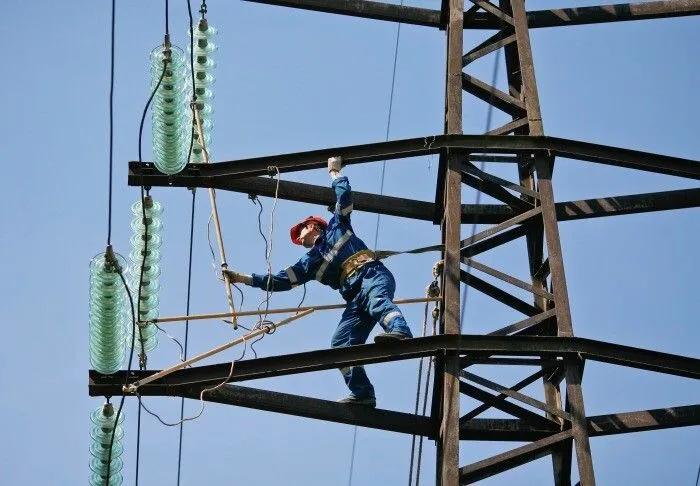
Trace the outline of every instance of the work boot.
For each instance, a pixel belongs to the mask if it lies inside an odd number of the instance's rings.
[[[349,395],[348,397],[338,400],[338,403],[352,404],[359,405],[367,406],[372,408],[376,408],[376,398],[371,396],[365,397],[358,397],[354,395]]]
[[[398,332],[392,331],[393,332],[388,332],[375,336],[374,341],[375,343],[380,344],[389,343],[393,343],[397,342],[401,340],[412,338],[412,336],[410,335]]]

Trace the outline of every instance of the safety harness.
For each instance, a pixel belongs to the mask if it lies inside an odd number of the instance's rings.
[[[404,251],[380,250],[374,251],[368,249],[359,251],[348,258],[341,264],[341,269],[340,284],[342,285],[348,277],[352,275],[358,270],[368,263],[381,260],[395,255],[404,254],[418,254],[433,251],[439,251],[443,249],[445,245],[440,244]]]

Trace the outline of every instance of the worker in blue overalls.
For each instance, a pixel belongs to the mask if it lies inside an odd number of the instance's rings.
[[[342,160],[339,156],[328,159],[328,169],[336,195],[336,203],[333,217],[327,222],[321,217],[309,216],[291,228],[290,235],[292,242],[310,249],[298,262],[274,275],[262,274],[244,274],[224,269],[231,283],[241,283],[269,291],[286,291],[313,279],[338,290],[347,303],[341,319],[332,337],[332,347],[341,347],[364,344],[375,325],[379,323],[385,332],[375,337],[375,343],[385,343],[413,337],[401,311],[392,301],[395,290],[395,281],[393,275],[380,261],[373,258],[373,253],[360,238],[355,235],[351,227],[350,216],[353,208],[350,185],[347,177],[341,175]],[[376,407],[374,388],[368,378],[363,366],[353,366],[340,369],[351,394],[339,402]]]

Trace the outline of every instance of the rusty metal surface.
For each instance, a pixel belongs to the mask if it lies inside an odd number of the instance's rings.
[[[467,285],[520,312],[530,317],[534,316],[540,313],[539,309],[492,284],[474,275],[463,270],[460,270],[460,280]]]
[[[606,415],[592,416],[587,418],[589,434],[593,437],[669,428],[700,425],[700,404],[684,406],[664,408],[640,411],[619,413]]]
[[[555,204],[558,221],[570,221],[609,216],[631,214],[696,207],[700,207],[700,188],[651,193],[615,196],[575,201],[563,201]],[[353,192],[353,202],[356,210],[406,218],[429,221],[433,219],[435,208],[434,202],[408,199],[362,192]],[[198,179],[199,187],[211,188],[261,196],[275,197],[277,186],[276,181],[264,177],[257,177],[241,179],[213,178],[204,178]],[[281,180],[277,194],[280,199],[321,205],[327,207],[335,202],[335,196],[329,187]],[[462,204],[462,224],[478,222],[485,224],[498,224],[516,216],[518,211],[505,205],[491,204]],[[190,187],[186,180],[176,178],[171,185],[178,187]],[[528,190],[513,184],[503,186],[527,194]]]
[[[690,378],[700,379],[700,359],[576,337],[534,336],[502,336],[466,335],[440,335],[404,340],[399,346],[368,344],[346,348],[328,349],[241,361],[236,363],[230,381],[239,381],[338,368],[344,366],[403,360],[439,354],[446,351],[457,352],[461,355],[490,356],[523,356],[576,357]],[[177,388],[187,384],[211,385],[219,383],[229,375],[231,363],[223,363],[179,370],[159,380],[139,388],[141,395],[169,395]],[[91,396],[122,395],[122,386],[127,380],[124,370],[111,375],[103,375],[91,369],[89,391]],[[130,371],[129,383],[148,376],[159,370]]]
[[[460,468],[460,484],[471,484],[499,473],[545,456],[551,453],[560,442],[572,436],[572,430],[566,430],[541,439],[532,443],[472,464],[468,466]]]
[[[330,156],[341,155],[346,165],[398,159],[439,153],[444,149],[463,154],[478,152],[526,155],[545,154],[579,160],[700,180],[700,161],[554,137],[518,135],[506,136],[448,134],[392,141],[251,158],[207,164],[190,164],[180,174],[169,176],[158,173],[151,162],[130,162],[128,180],[129,185],[174,186],[196,187],[209,178],[244,178],[268,174],[270,165],[279,168],[281,173],[300,171],[325,167]]]
[[[499,397],[505,395],[511,398],[546,412],[550,415],[558,417],[567,420],[571,421],[571,415],[557,407],[553,407],[545,403],[512,389],[506,387],[480,376],[463,370],[459,375],[463,378],[500,393]],[[546,418],[553,420],[552,416]]]
[[[700,405],[685,406],[591,416],[586,419],[587,429],[591,437],[596,437],[653,430],[700,425]],[[460,424],[460,435],[463,440],[514,441],[534,441],[550,435],[555,431],[537,427],[517,419],[483,419],[473,418]]]
[[[442,278],[442,288],[443,298],[441,313],[442,332],[451,337],[455,337],[458,346],[461,331],[460,322],[460,263],[461,201],[462,179],[461,174],[462,156],[457,152],[447,153],[446,164],[440,164],[444,171],[444,209],[442,223],[442,235],[444,267]],[[444,352],[444,370],[442,376],[441,422],[439,431],[440,453],[436,459],[436,468],[439,472],[439,483],[443,486],[457,486],[459,482],[458,468],[459,464],[459,421],[460,407],[459,352]],[[459,136],[463,133],[462,120],[462,93],[459,75],[462,69],[463,41],[463,22],[464,0],[448,0],[444,3],[447,7],[447,68],[445,74],[446,85],[445,96],[445,136]]]
[[[250,2],[296,8],[320,12],[385,21],[400,22],[405,24],[435,27],[441,27],[440,17],[442,13],[438,10],[426,9],[365,0],[243,0]]]
[[[546,372],[544,368],[532,374],[510,387],[511,390],[517,391],[533,383],[544,376]],[[460,418],[460,424],[464,423],[476,417],[491,408],[491,406],[485,403],[478,406],[461,417]],[[494,398],[497,400],[505,400],[508,395],[501,393]]]
[[[364,407],[350,406],[336,402],[314,398],[233,385],[225,385],[211,392],[206,392],[203,398],[207,401],[304,417],[401,433],[425,436],[432,436],[429,418],[407,413]],[[198,400],[202,389],[201,387],[184,387],[180,393],[182,397]]]
[[[459,386],[460,392],[481,402],[488,405],[493,408],[500,410],[512,416],[523,420],[529,424],[543,428],[559,425],[557,423],[520,406],[504,400],[498,399],[498,396],[490,393],[464,382],[460,382]]]
[[[541,28],[651,19],[696,15],[700,14],[700,0],[667,0],[650,2],[610,4],[595,6],[531,11],[527,13],[527,23],[530,28]],[[244,0],[250,2],[289,7],[349,16],[437,28],[443,28],[445,23],[441,16],[441,10],[426,9],[362,0]],[[465,14],[463,25],[464,29],[499,29],[502,21],[490,14],[482,12],[476,12],[469,15]]]

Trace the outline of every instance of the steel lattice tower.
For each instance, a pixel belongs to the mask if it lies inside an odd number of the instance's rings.
[[[448,486],[471,483],[548,455],[552,457],[554,485],[570,485],[574,456],[581,486],[595,485],[594,467],[590,450],[590,437],[700,424],[700,405],[587,417],[580,383],[586,359],[696,379],[700,378],[700,359],[574,337],[558,222],[700,206],[700,188],[580,201],[555,202],[551,180],[556,156],[699,180],[700,162],[649,153],[544,136],[529,31],[536,28],[695,15],[700,14],[700,0],[678,0],[526,12],[524,0],[473,0],[466,11],[463,0],[443,0],[441,11],[359,0],[250,0],[256,2],[442,29],[447,33],[445,124],[444,133],[419,138],[278,155],[273,158],[282,173],[325,167],[327,157],[341,155],[347,164],[439,154],[440,160],[434,204],[371,194],[355,194],[355,209],[434,222],[441,226],[445,265],[442,280],[440,336],[412,339],[395,346],[370,345],[307,352],[238,362],[232,373],[230,382],[348,366],[429,356],[435,357],[435,381],[429,417],[384,410],[356,409],[334,402],[231,385],[224,386],[205,396],[205,400],[428,437],[437,442],[437,484]],[[269,156],[203,165],[191,165],[175,177],[159,174],[150,163],[130,162],[129,185],[204,187],[268,196],[274,195],[275,182],[265,178]],[[468,285],[523,313],[526,318],[485,335],[459,335],[460,284]],[[216,384],[229,375],[229,363],[183,369],[140,388],[139,394],[198,398],[202,389]],[[531,282],[525,282],[474,261],[471,257],[524,237]],[[483,135],[464,135],[462,125],[463,90],[511,116],[512,121]],[[508,93],[463,72],[468,63],[503,48],[508,76]],[[527,441],[526,445],[466,466],[459,463],[459,440]],[[474,363],[516,366],[535,366],[537,371],[510,388],[466,372],[465,368]],[[328,206],[335,200],[330,188],[281,181],[279,198]],[[91,370],[89,392],[94,396],[123,394],[124,372],[106,376]],[[470,265],[500,280],[531,292],[530,303],[463,270]],[[474,162],[494,160],[510,163],[517,172],[517,184],[483,172]],[[485,193],[504,204],[461,205],[463,183]],[[493,30],[492,37],[464,53],[464,29]],[[517,391],[541,379],[544,386],[544,402]],[[475,416],[492,406],[514,417],[507,419],[480,419]],[[471,412],[460,411],[460,393],[484,403]],[[475,222],[492,226],[465,239],[463,225]],[[130,379],[141,379],[155,371],[132,371]],[[522,407],[521,403],[540,410],[540,415]]]

